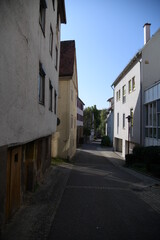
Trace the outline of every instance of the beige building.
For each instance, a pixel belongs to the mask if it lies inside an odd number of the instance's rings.
[[[50,165],[51,155],[51,134],[56,131],[57,119],[57,114],[56,110],[58,89],[59,63],[60,43],[60,23],[66,23],[65,9],[64,0],[42,0],[36,1],[16,0],[12,1],[6,0],[0,0],[0,50],[1,54],[0,61],[0,87],[1,91],[0,98],[1,105],[0,110],[0,197],[0,227],[17,210],[23,201],[24,194],[28,191],[33,191],[45,172],[46,168]]]
[[[58,110],[58,116],[60,120],[60,124],[57,128],[57,133],[52,136],[52,158],[57,156],[66,159],[71,159],[74,155],[76,151],[76,144],[77,122],[77,108],[78,86],[77,71],[76,58],[76,54],[75,41],[61,41],[60,59],[59,82]]]
[[[82,100],[78,97],[77,100],[77,145],[82,144],[84,142],[83,129],[83,117],[84,105],[85,105]]]

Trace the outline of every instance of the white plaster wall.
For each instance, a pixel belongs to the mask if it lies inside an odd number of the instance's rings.
[[[57,42],[56,31],[56,19],[57,13],[53,9],[51,0],[47,0],[48,6],[46,10],[46,21],[45,38],[43,35],[39,22],[39,1],[34,1],[16,0],[12,1],[6,0],[1,0],[0,3],[0,54],[0,100],[1,104],[0,111],[0,146],[27,142],[38,138],[52,134],[56,129],[57,117],[54,112],[49,111],[49,78],[52,82],[53,88],[58,92],[58,72],[55,68],[55,49],[57,45],[59,53],[59,42]],[[45,83],[45,106],[39,104],[38,99],[38,87],[39,65],[39,61],[41,61],[46,72]],[[53,57],[50,56],[49,49],[49,39],[50,25],[51,23],[54,34],[53,49]],[[57,6],[57,1],[54,2]]]
[[[83,116],[83,110],[81,110],[81,109],[77,107],[77,113],[82,116]],[[83,121],[77,120],[77,126],[83,126]]]
[[[130,140],[133,142],[140,143],[140,62],[138,62],[123,78],[115,87],[114,92],[114,138],[118,138],[123,140],[122,149],[122,156],[124,157],[126,153],[125,141],[128,141],[128,121],[129,120],[125,119],[125,128],[123,128],[123,115],[124,113],[126,118],[130,113],[130,109],[133,108],[134,115],[133,124],[133,136]],[[135,89],[133,92],[129,93],[128,87],[128,83],[131,78],[135,77]],[[122,88],[126,83],[126,101],[124,104],[122,101]],[[121,91],[121,97],[120,101],[116,101],[116,92],[120,89]],[[119,113],[119,131],[117,134],[117,113]]]
[[[144,90],[154,84],[155,82],[160,80],[160,28],[154,35],[151,39],[145,46],[142,51],[142,56],[143,62],[142,60],[143,68],[143,90]]]

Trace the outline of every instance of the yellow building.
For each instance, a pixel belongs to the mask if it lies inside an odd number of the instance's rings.
[[[69,41],[62,41],[60,49],[60,58],[59,81],[59,87],[58,106],[58,110],[57,114],[59,119],[60,119],[60,123],[57,128],[57,132],[52,137],[52,157],[60,157],[66,159],[71,159],[74,155],[76,151],[76,145],[77,123],[77,108],[78,86],[77,72],[76,57],[75,41],[71,40]]]

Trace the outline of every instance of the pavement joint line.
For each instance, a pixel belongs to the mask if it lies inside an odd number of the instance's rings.
[[[117,190],[124,191],[128,191],[133,190],[131,188],[127,188],[113,187],[109,187],[101,186],[103,187],[99,186],[75,186],[69,185],[65,187],[68,189],[86,189],[101,190]]]

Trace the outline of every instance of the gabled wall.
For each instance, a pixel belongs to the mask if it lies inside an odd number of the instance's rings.
[[[123,140],[122,141],[122,147],[121,152],[122,150],[122,154],[123,158],[127,152],[126,142],[128,141],[128,122],[126,118],[130,114],[130,110],[132,107],[134,116],[133,123],[133,136],[130,135],[130,141],[134,143],[140,143],[140,62],[137,62],[124,76],[115,86],[114,91],[114,138]],[[135,78],[135,90],[130,93],[129,92],[129,88],[128,83],[130,79],[131,81],[134,76]],[[122,99],[123,98],[122,93],[122,88],[125,84],[126,86],[126,101],[124,104]],[[116,92],[120,90],[121,92],[121,96],[119,101],[116,100]],[[117,129],[117,123],[118,125],[117,119],[117,115],[119,112],[119,129]],[[125,126],[123,129],[123,114],[125,114]],[[116,149],[116,142],[114,145],[115,151]]]

